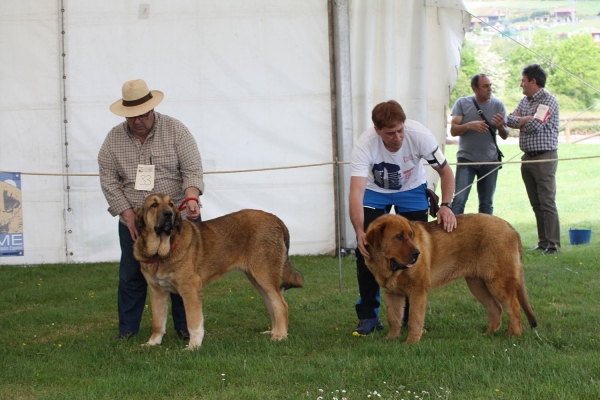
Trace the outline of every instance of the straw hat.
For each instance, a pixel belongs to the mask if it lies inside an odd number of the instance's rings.
[[[119,116],[126,117],[133,117],[144,114],[151,110],[163,100],[164,94],[160,91],[154,90],[150,91],[145,81],[141,79],[126,81],[122,88],[122,98],[110,106],[110,111]]]

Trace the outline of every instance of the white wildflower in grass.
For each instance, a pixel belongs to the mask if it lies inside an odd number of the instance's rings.
[[[318,391],[322,393],[323,391],[323,389],[318,389]]]

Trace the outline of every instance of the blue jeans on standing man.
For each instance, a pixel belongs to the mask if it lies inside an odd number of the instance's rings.
[[[455,196],[452,202],[452,210],[455,215],[464,214],[465,207],[471,188],[469,185],[473,183],[475,176],[479,179],[495,169],[496,170],[484,178],[478,181],[476,185],[479,201],[479,213],[493,214],[493,199],[495,191],[498,172],[498,164],[480,164],[478,165],[458,165],[456,169],[455,180],[455,194],[467,187],[469,187],[461,193]],[[458,156],[457,163],[468,163],[472,161]]]
[[[140,328],[140,324],[145,306],[147,289],[147,283],[141,271],[140,263],[134,258],[133,251],[134,242],[126,225],[119,222],[119,237],[122,254],[121,255],[119,275],[118,300],[119,331],[124,332],[139,332]],[[171,293],[172,313],[175,330],[187,330],[186,317],[183,301],[180,295]]]

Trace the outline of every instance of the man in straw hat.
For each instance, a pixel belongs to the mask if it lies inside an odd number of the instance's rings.
[[[150,91],[145,81],[140,79],[126,82],[122,88],[122,98],[111,105],[110,110],[115,114],[125,118],[124,122],[114,127],[108,134],[100,150],[98,157],[101,186],[109,206],[108,211],[114,216],[120,215],[119,234],[121,250],[120,275],[118,294],[119,333],[114,339],[128,339],[139,331],[146,298],[147,284],[133,253],[133,245],[138,235],[135,225],[135,212],[149,194],[158,192],[167,194],[178,204],[185,199],[194,198],[186,203],[186,217],[190,220],[200,220],[200,205],[199,198],[204,189],[202,163],[196,142],[187,128],[179,121],[166,115],[157,113],[153,109],[164,99],[164,93],[154,90]],[[180,338],[189,339],[183,302],[179,295],[171,294],[174,325]]]

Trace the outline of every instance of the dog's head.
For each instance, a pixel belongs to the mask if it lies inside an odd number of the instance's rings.
[[[366,233],[366,240],[371,259],[367,264],[374,274],[378,274],[389,277],[393,272],[410,268],[417,262],[420,252],[413,241],[415,233],[409,221],[405,218],[397,215],[388,214],[380,217],[371,223]]]
[[[170,196],[160,193],[149,195],[140,208],[137,210],[135,223],[139,233],[144,231],[149,232],[153,231],[158,236],[170,236],[174,229],[177,233],[181,233],[182,224],[182,220],[180,212]]]

